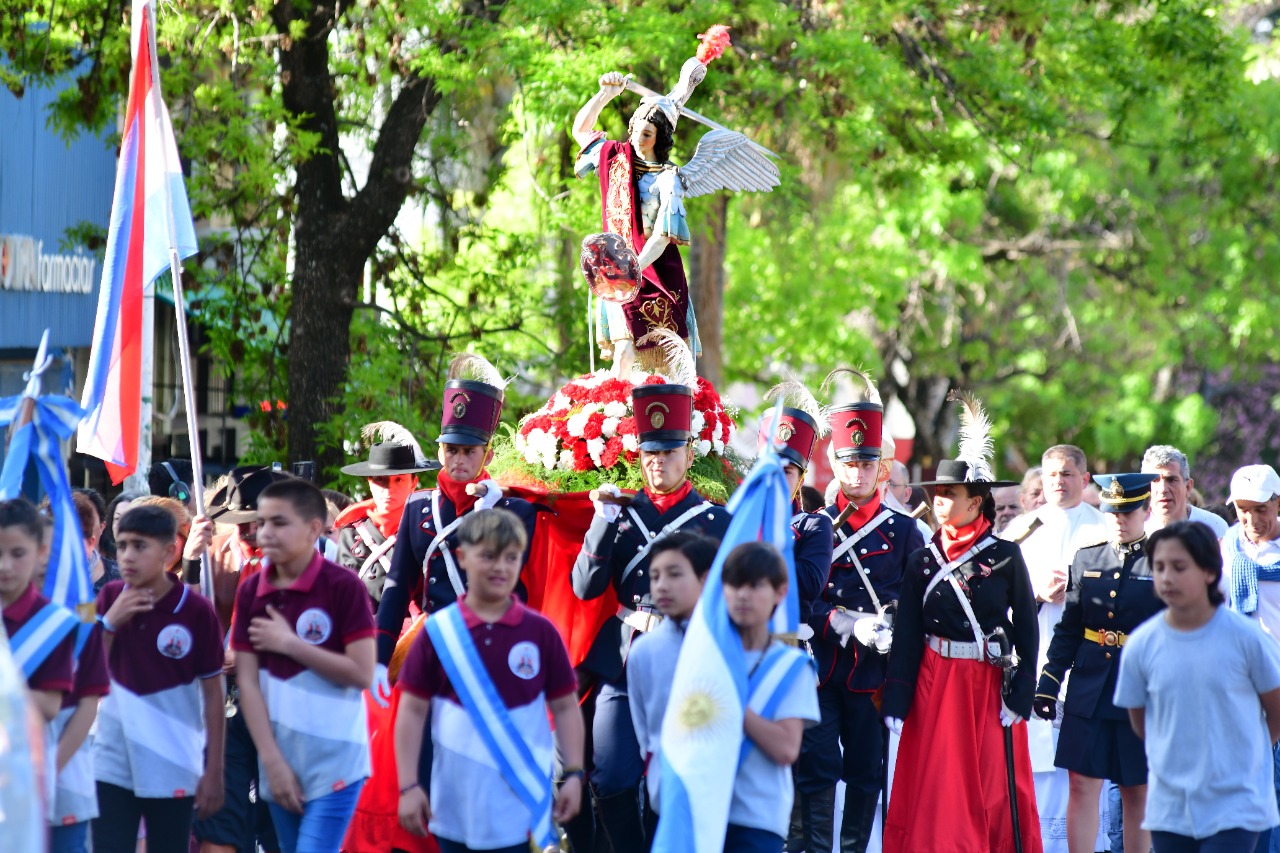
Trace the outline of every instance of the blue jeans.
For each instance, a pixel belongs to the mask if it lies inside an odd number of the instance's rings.
[[[1198,839],[1173,833],[1158,831],[1152,831],[1153,850],[1157,853],[1247,853],[1254,848],[1258,836],[1257,832],[1241,829],[1225,830],[1207,838]]]
[[[1123,805],[1119,786],[1111,781],[1105,781],[1105,787],[1108,811],[1110,816],[1108,832],[1110,847],[1110,853],[1124,853],[1123,834]],[[1139,853],[1147,853],[1147,851],[1139,851]]]
[[[68,825],[50,827],[50,840],[49,853],[86,853],[90,823],[86,820]]]
[[[282,853],[338,853],[347,828],[355,809],[364,780],[317,799],[306,802],[302,815],[289,811],[269,801],[271,815]]]
[[[523,843],[507,848],[491,848],[481,851],[468,847],[464,844],[439,837],[435,838],[442,853],[528,853],[530,848],[528,843]]]
[[[723,849],[725,853],[782,853],[785,841],[783,837],[762,829],[745,827],[733,824],[729,824],[726,830],[726,835]]]
[[[1280,833],[1273,829],[1260,833],[1253,853],[1280,853]],[[1280,744],[1273,749],[1273,778],[1278,804],[1280,804]]]

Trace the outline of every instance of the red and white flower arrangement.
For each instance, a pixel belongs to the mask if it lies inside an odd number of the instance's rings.
[[[633,382],[613,377],[608,369],[575,378],[566,384],[540,409],[523,419],[514,437],[515,449],[528,465],[548,471],[581,472],[610,469],[621,463],[631,465],[638,461],[638,433],[631,401]],[[731,413],[711,383],[699,377],[694,392],[692,427],[695,435],[694,450],[698,457],[724,453],[737,430]],[[664,384],[671,380],[659,374],[649,374],[638,384]]]

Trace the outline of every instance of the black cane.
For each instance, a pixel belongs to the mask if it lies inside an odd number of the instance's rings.
[[[1006,768],[1014,845],[1015,853],[1023,853],[1017,797],[1017,787],[1012,726],[1004,726],[1002,721]],[[1002,627],[996,627],[989,637],[1000,647],[1000,659],[995,663],[1003,669],[1001,697],[1003,701],[1009,693],[1013,676],[1013,662],[1011,644]]]

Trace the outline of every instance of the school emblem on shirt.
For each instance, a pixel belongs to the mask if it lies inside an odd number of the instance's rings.
[[[313,645],[318,645],[323,643],[330,637],[332,629],[332,621],[330,616],[323,610],[319,608],[310,608],[303,612],[298,619],[296,625],[297,634],[306,642]]]
[[[538,675],[540,669],[540,655],[538,647],[530,641],[522,641],[513,646],[508,657],[509,666],[513,674],[528,681]]]
[[[162,655],[172,659],[180,659],[185,657],[191,650],[193,639],[192,635],[186,627],[180,624],[172,624],[161,630],[157,638],[157,648]]]

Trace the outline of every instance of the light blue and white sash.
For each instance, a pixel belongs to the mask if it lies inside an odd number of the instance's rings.
[[[43,664],[58,645],[81,623],[70,610],[53,603],[48,603],[33,615],[12,637],[11,646],[14,659],[27,680]]]
[[[815,675],[811,656],[792,653],[791,647],[781,643],[772,643],[763,653],[764,657],[749,680],[747,707],[764,718],[770,720],[798,677],[802,676],[806,671]],[[739,767],[755,746],[749,737],[744,736],[739,759]]]
[[[425,624],[434,649],[475,729],[480,735],[503,778],[531,813],[533,824],[531,832],[542,850],[558,842],[551,819],[553,790],[548,767],[539,766],[528,744],[515,725],[479,655],[460,609],[456,603],[432,615]]]

